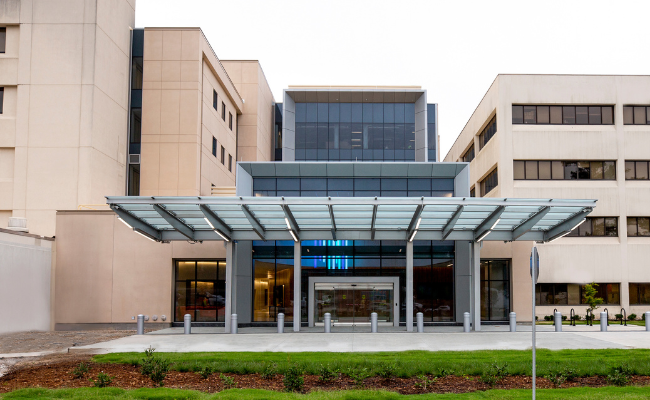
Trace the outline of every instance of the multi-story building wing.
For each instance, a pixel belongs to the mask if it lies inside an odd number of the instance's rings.
[[[565,237],[539,247],[542,267],[537,290],[538,314],[549,315],[555,307],[567,315],[572,307],[583,316],[582,285],[595,282],[610,314],[618,313],[622,306],[629,313],[644,311],[650,303],[650,270],[646,268],[650,250],[648,222],[650,215],[650,182],[648,178],[648,161],[650,157],[650,76],[521,75],[498,75],[445,158],[446,162],[461,161],[470,163],[471,195],[480,197],[535,198],[581,198],[598,199],[598,205],[587,220]],[[482,248],[482,317],[487,320],[503,319],[504,313],[493,314],[491,308],[498,303],[522,316],[531,315],[527,300],[532,286],[528,270],[531,242],[496,243],[491,241]],[[508,265],[504,273],[493,274],[493,264]]]

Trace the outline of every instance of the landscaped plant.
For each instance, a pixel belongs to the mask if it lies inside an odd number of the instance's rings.
[[[607,375],[607,380],[608,382],[617,386],[624,386],[628,384],[632,375],[632,371],[627,366],[623,365],[623,366],[613,368],[610,374]]]
[[[544,315],[544,320],[547,321],[553,321],[553,316],[551,315],[546,315],[545,317]]]
[[[367,368],[363,368],[357,369],[351,367],[346,371],[346,375],[353,379],[355,381],[355,385],[359,387],[363,385],[363,381],[367,378],[371,376],[371,375]]]
[[[268,380],[272,379],[277,373],[277,364],[273,363],[266,363],[260,375],[263,379],[267,379]]]
[[[377,371],[377,375],[382,378],[385,379],[390,379],[394,376],[395,376],[397,368],[396,367],[395,363],[381,363]]]
[[[75,379],[83,377],[85,373],[89,372],[89,368],[87,364],[81,362],[78,366],[74,368],[72,372],[71,372]]]
[[[582,317],[580,315],[576,314],[572,316],[572,320],[577,321],[581,320]]]
[[[575,371],[565,368],[558,373],[545,376],[548,379],[557,387],[561,387],[566,381],[574,379],[576,376]]]
[[[624,319],[623,318],[623,314],[615,314],[615,319],[616,321]]]
[[[204,366],[204,367],[200,369],[198,373],[204,379],[206,379],[214,372],[212,367],[210,366]]]
[[[561,317],[563,321],[566,321],[567,320],[567,316],[566,315],[562,315],[562,317]]]
[[[628,320],[632,321],[636,320],[637,316],[637,315],[633,313],[628,316]]]
[[[319,370],[319,380],[322,382],[330,382],[337,378],[338,376],[338,370],[336,369],[331,368],[329,364],[325,365],[321,363]]]
[[[90,379],[88,380],[93,383],[95,387],[101,388],[109,386],[112,382],[114,377],[110,376],[104,372],[100,372],[98,375],[96,380]]]
[[[507,372],[508,367],[508,363],[499,364],[495,362],[491,365],[490,369],[479,377],[479,380],[484,383],[488,384],[492,386],[502,379],[504,377],[509,375],[508,370]]]
[[[161,388],[164,384],[164,380],[170,368],[170,364],[167,360],[154,356],[155,348],[150,347],[145,350],[145,357],[140,363],[142,375],[150,377],[153,382]]]
[[[225,389],[228,389],[236,387],[236,383],[234,379],[234,378],[227,376],[223,374],[220,374],[220,378],[222,382]]]
[[[435,383],[436,379],[435,377],[431,378],[425,375],[418,375],[417,377],[418,381],[415,384],[415,386],[421,388],[425,391],[427,390],[427,386],[429,386]]]
[[[451,369],[449,369],[442,367],[438,372],[436,375],[436,377],[445,377],[450,375],[454,375],[455,371]]]
[[[283,382],[286,392],[302,392],[304,385],[304,381],[303,372],[301,368],[294,364],[289,367],[285,372]]]
[[[592,313],[599,308],[598,306],[604,302],[603,298],[596,297],[597,293],[597,288],[598,284],[594,283],[586,284],[583,288],[583,300],[585,304],[589,305],[587,311]]]

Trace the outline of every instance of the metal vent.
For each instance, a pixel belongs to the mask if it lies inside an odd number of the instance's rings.
[[[138,154],[129,154],[129,164],[140,164],[140,155]]]

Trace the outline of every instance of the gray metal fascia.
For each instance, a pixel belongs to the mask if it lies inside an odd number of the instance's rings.
[[[127,211],[122,209],[118,206],[111,205],[111,208],[117,215],[129,225],[134,228],[142,231],[153,237],[159,241],[163,239],[161,232],[138,218],[132,215]]]
[[[224,235],[230,240],[232,240],[231,236],[232,234],[232,229],[224,222],[206,205],[199,205],[200,208],[204,215],[206,219],[208,219],[214,228],[216,230],[220,231]]]
[[[165,219],[169,224],[186,237],[191,240],[196,240],[194,236],[194,230],[189,226],[179,219],[174,215],[165,209],[160,205],[154,203],[153,207],[163,219]]]
[[[266,241],[265,234],[265,229],[255,217],[249,209],[247,205],[243,204],[242,203],[241,208],[246,217],[251,225],[253,230],[262,240]]]
[[[551,211],[551,206],[546,206],[541,208],[538,212],[532,215],[518,226],[513,229],[512,236],[512,240],[515,240],[520,237],[534,227],[536,223],[538,223],[547,214]]]
[[[568,219],[557,225],[551,228],[544,233],[544,242],[548,241],[560,234],[565,232],[569,232],[581,222],[592,210],[591,208],[586,208]]]
[[[442,240],[444,240],[452,231],[457,221],[460,217],[464,209],[464,205],[459,205],[457,209],[449,220],[444,227],[442,231]]]
[[[505,211],[505,206],[501,205],[496,208],[476,229],[474,232],[474,236],[473,240],[477,240],[486,232],[491,230],[496,221],[500,218],[501,214]]]

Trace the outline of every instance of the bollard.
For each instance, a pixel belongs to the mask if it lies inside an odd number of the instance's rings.
[[[465,312],[463,315],[464,318],[463,323],[463,331],[467,333],[470,332],[470,314],[469,312]]]
[[[331,333],[331,314],[329,313],[325,313],[324,316],[324,332],[327,333]]]
[[[417,327],[417,332],[419,333],[423,333],[424,329],[423,328],[423,314],[422,312],[418,312],[416,315]]]
[[[562,317],[561,312],[557,311],[555,311],[554,314],[554,318],[555,332],[562,332]]]
[[[238,332],[238,319],[237,314],[232,314],[231,317],[231,334],[237,334]]]
[[[607,332],[607,312],[601,312],[600,315],[600,324],[601,332]]]
[[[185,314],[184,317],[184,334],[191,334],[191,315],[189,314]]]
[[[280,334],[284,332],[284,324],[285,314],[283,313],[278,313],[277,317],[277,321],[278,325],[277,328],[277,333],[281,333]]]
[[[509,318],[510,332],[516,332],[516,313],[514,312],[510,312],[509,314]]]
[[[645,313],[645,321],[646,331],[650,331],[650,311],[646,312]]]
[[[371,315],[371,333],[377,333],[378,323],[378,315],[376,312],[372,312]]]
[[[144,333],[144,315],[142,314],[138,314],[137,319],[137,334],[139,335],[143,335]]]

